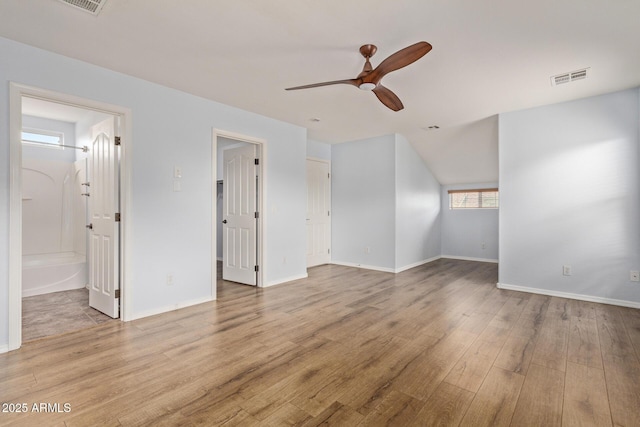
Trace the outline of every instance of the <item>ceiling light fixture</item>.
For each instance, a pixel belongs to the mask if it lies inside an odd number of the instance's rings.
[[[374,89],[377,85],[373,83],[363,83],[358,86],[360,90],[370,91]]]

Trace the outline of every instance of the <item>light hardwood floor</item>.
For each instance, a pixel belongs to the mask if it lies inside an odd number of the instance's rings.
[[[338,266],[323,266],[310,269],[308,279],[264,289],[220,282],[217,301],[127,323],[112,322],[69,334],[28,343],[19,350],[0,355],[0,401],[6,403],[59,404],[61,412],[14,414],[0,413],[0,425],[59,426],[218,425],[321,425],[370,426],[374,425],[553,426],[640,426],[640,310],[596,304],[496,289],[497,265],[442,259],[397,275]]]

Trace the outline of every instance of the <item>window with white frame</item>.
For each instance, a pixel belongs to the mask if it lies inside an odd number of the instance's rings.
[[[62,149],[64,144],[64,134],[60,132],[46,130],[30,129],[26,128],[22,130],[22,144],[37,146],[51,148]]]
[[[454,190],[449,190],[449,209],[497,209],[499,206],[499,194],[497,188],[489,188],[485,189],[476,189]]]

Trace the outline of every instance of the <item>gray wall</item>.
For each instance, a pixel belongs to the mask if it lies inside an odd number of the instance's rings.
[[[468,189],[497,188],[499,183],[486,183],[442,186],[442,241],[441,252],[443,257],[457,258],[484,261],[498,262],[498,235],[499,213],[498,209],[465,209],[453,210],[449,209],[449,198],[448,191],[456,189]]]
[[[629,270],[640,270],[640,243],[639,90],[633,89],[606,95],[500,115],[500,252],[499,280],[501,284],[528,287],[544,292],[560,292],[581,296],[640,303],[640,284],[629,280]],[[572,266],[572,276],[563,276],[563,264]]]
[[[128,278],[133,287],[131,307],[134,318],[211,298],[212,221],[215,205],[212,195],[212,129],[216,128],[267,140],[266,191],[266,248],[265,273],[268,284],[306,275],[305,185],[306,129],[234,108],[56,54],[0,38],[0,349],[7,344],[9,219],[9,82],[15,82],[130,108],[132,112],[132,219],[130,223],[133,243],[126,260],[132,264],[132,275]],[[182,192],[172,192],[174,165],[183,169]],[[174,286],[166,286],[166,276],[169,271],[174,274]]]

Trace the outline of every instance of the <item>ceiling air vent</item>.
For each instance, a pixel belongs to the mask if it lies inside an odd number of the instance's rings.
[[[74,7],[90,13],[97,16],[100,12],[107,0],[59,0],[64,3],[70,5]]]
[[[556,86],[562,84],[573,82],[573,81],[585,79],[587,77],[589,68],[578,70],[571,72],[561,74],[551,77],[551,82],[552,86]]]

